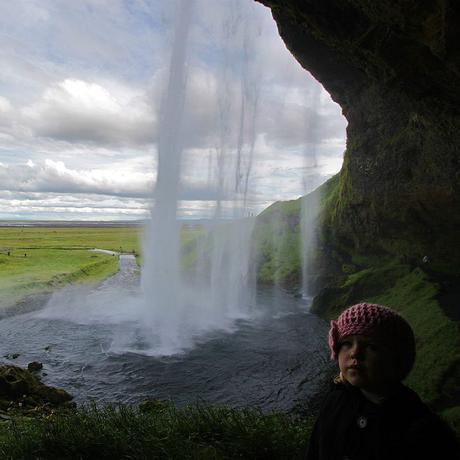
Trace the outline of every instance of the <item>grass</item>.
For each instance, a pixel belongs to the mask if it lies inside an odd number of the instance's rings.
[[[118,269],[118,258],[109,255],[92,253],[87,251],[75,250],[41,249],[28,249],[26,258],[22,253],[13,253],[9,256],[0,253],[0,289],[1,297],[0,306],[8,307],[29,295],[51,291],[70,283],[85,282],[95,282],[114,274]]]
[[[140,249],[140,237],[141,229],[132,227],[97,228],[71,227],[62,228],[52,227],[40,228],[32,227],[16,228],[0,228],[0,252],[6,253],[10,249],[12,253],[18,251],[22,254],[23,250],[34,249],[85,249],[98,248],[116,251],[130,252],[134,252],[138,253]]]
[[[232,459],[239,458],[262,459],[293,459],[302,458],[312,426],[312,419],[301,419],[278,413],[266,414],[254,409],[237,410],[224,407],[211,407],[189,406],[179,409],[168,403],[153,401],[138,408],[124,405],[98,407],[94,405],[81,408],[71,413],[56,414],[48,418],[20,419],[0,424],[0,456],[4,459],[90,459]]]
[[[300,215],[301,203],[300,199],[284,202],[276,202],[257,217],[254,233],[254,252],[257,258],[258,274],[258,281],[262,284],[275,284],[286,287],[290,287],[301,284],[300,234]]]
[[[0,228],[0,307],[7,308],[28,296],[51,291],[70,283],[89,282],[97,282],[115,273],[118,269],[118,259],[111,255],[89,252],[88,249],[96,248],[139,253],[139,229],[130,227],[110,228],[39,228],[27,227],[25,228]]]

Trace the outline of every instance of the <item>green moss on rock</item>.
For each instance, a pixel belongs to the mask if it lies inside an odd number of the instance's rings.
[[[34,373],[16,366],[10,365],[2,365],[0,368],[0,398],[2,405],[8,408],[24,410],[45,405],[58,406],[70,401],[74,398],[63,389],[50,387],[42,383]]]

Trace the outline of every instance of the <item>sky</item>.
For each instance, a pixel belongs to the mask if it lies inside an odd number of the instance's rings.
[[[157,169],[157,148],[166,91],[177,4],[174,0],[17,0],[0,2],[0,215],[0,219],[77,220],[134,220],[148,218],[154,194]],[[281,40],[269,9],[251,0],[196,0],[188,42],[186,92],[181,133],[183,145],[179,217],[190,219],[211,217],[218,201],[224,208],[229,205],[232,178],[247,175],[249,193],[246,203],[248,212],[256,214],[275,201],[294,199],[311,190],[340,170],[346,139],[346,123],[340,108],[318,82],[296,62]],[[237,156],[241,161],[242,174],[234,170]],[[226,164],[219,160],[226,154]]]

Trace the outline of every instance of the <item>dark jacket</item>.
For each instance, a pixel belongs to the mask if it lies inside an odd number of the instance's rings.
[[[364,397],[360,390],[348,384],[333,384],[332,390],[327,396],[314,427],[310,441],[306,458],[308,460],[427,460],[460,460],[457,442],[454,434],[420,399],[416,393],[401,384],[390,399],[379,405],[372,403]]]

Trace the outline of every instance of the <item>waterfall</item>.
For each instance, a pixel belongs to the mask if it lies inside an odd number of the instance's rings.
[[[214,303],[221,304],[224,312],[230,317],[244,316],[255,302],[255,275],[252,271],[250,256],[250,242],[255,220],[249,216],[248,201],[249,197],[249,183],[256,139],[256,125],[259,87],[251,65],[254,24],[247,23],[249,18],[243,15],[240,8],[241,2],[233,2],[225,16],[222,41],[222,50],[223,62],[218,90],[218,103],[220,140],[217,152],[216,177],[220,195],[229,205],[226,211],[232,219],[232,224],[222,225],[221,220],[223,211],[221,200],[217,200],[210,235],[212,239],[211,274],[210,284]],[[229,84],[230,74],[238,69],[240,77],[239,98],[234,98],[234,92]],[[235,37],[240,37],[242,54],[234,56]],[[238,114],[235,133],[231,128],[232,109]],[[239,102],[232,108],[235,99]]]
[[[316,149],[317,141],[317,125],[318,121],[315,115],[320,105],[320,99],[321,89],[317,87],[312,90],[311,101],[308,101],[305,109],[305,121],[306,125],[305,134],[305,141],[306,149],[304,157],[304,167],[303,184],[304,194],[310,193],[301,199],[301,215],[300,224],[301,246],[302,286],[302,296],[308,298],[314,294],[312,285],[314,252],[316,247],[316,226],[318,213],[320,206],[319,197],[318,193],[312,192],[316,184],[311,180],[314,176],[310,173],[315,171],[318,167]]]
[[[258,96],[257,83],[251,68],[252,48],[252,26],[240,11],[241,2],[229,2],[223,9],[228,11],[222,20],[220,53],[222,57],[220,76],[217,86],[217,105],[216,109],[217,131],[216,143],[210,163],[208,186],[217,190],[212,219],[200,233],[196,241],[196,259],[190,272],[184,274],[180,258],[180,223],[178,219],[178,206],[181,190],[181,159],[186,141],[184,137],[187,120],[185,116],[193,112],[187,108],[187,48],[190,44],[190,34],[193,29],[193,1],[180,0],[169,69],[169,80],[161,109],[157,177],[150,223],[147,228],[144,249],[144,265],[142,273],[143,311],[142,322],[135,336],[118,338],[116,349],[161,356],[179,353],[191,347],[207,333],[217,329],[231,330],[238,318],[248,317],[254,304],[255,292],[255,279],[250,259],[250,242],[254,221],[250,216],[250,177],[255,145]],[[235,88],[235,72],[239,74],[239,88]]]
[[[154,201],[145,249],[145,261],[142,278],[142,285],[147,306],[146,310],[147,339],[153,346],[160,347],[160,353],[178,349],[181,345],[180,328],[177,327],[177,321],[183,317],[185,304],[181,298],[179,271],[179,256],[180,234],[177,219],[177,205],[179,197],[181,161],[184,140],[182,126],[186,91],[187,69],[186,63],[187,45],[194,4],[194,0],[183,0],[179,2],[170,63],[168,84],[160,113],[160,125],[158,145],[158,161],[157,178],[154,193]]]

